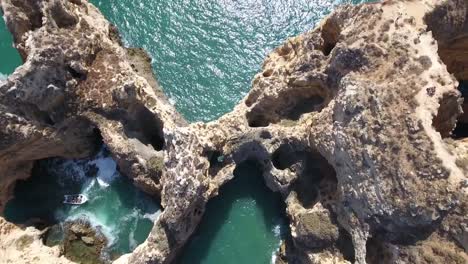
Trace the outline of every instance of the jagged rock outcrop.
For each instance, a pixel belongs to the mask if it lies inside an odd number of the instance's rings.
[[[107,240],[100,230],[95,230],[89,221],[78,220],[65,223],[64,226],[64,241],[62,251],[64,252],[64,256],[68,259],[78,263],[97,264],[106,263],[102,259],[103,252],[107,244]]]
[[[161,168],[149,166],[148,160],[162,159],[163,135],[163,125],[169,128],[186,124],[164,97],[152,75],[148,73],[148,56],[138,49],[124,49],[120,44],[116,29],[108,23],[95,7],[83,1],[5,1],[0,2],[8,28],[12,31],[16,45],[25,62],[0,86],[0,127],[1,131],[0,146],[0,209],[11,194],[11,190],[15,180],[27,178],[35,160],[58,156],[72,158],[86,157],[95,149],[100,137],[108,144],[122,171],[145,190],[154,194],[160,192],[159,179],[162,173]]]
[[[162,179],[164,189],[162,200],[166,209],[157,226],[146,244],[139,247],[129,259],[133,262],[158,261],[162,252],[148,250],[152,243],[164,244],[160,248],[174,248],[188,237],[199,219],[196,212],[231,177],[234,166],[248,159],[255,159],[263,169],[265,179],[270,188],[281,192],[286,199],[293,232],[293,240],[304,262],[323,262],[325,252],[344,261],[371,262],[372,245],[367,241],[379,241],[393,245],[402,252],[415,250],[406,245],[423,243],[429,235],[437,236],[439,255],[456,253],[458,260],[467,260],[462,248],[466,234],[466,168],[457,165],[457,157],[443,138],[450,135],[461,112],[461,100],[457,81],[445,67],[436,41],[426,23],[441,7],[434,2],[388,1],[384,3],[342,7],[329,16],[317,29],[290,40],[267,57],[262,72],[255,77],[252,90],[233,112],[209,124],[194,124],[170,135],[166,159],[168,171]],[[318,224],[309,231],[308,219],[328,219],[329,223]],[[465,1],[446,1],[458,7],[450,10],[466,10]],[[392,261],[403,262],[405,254],[394,253]],[[213,155],[224,156],[223,162],[217,162]],[[463,139],[453,143],[458,148],[463,145]],[[325,207],[323,216],[317,206]],[[193,177],[186,177],[185,171]]]
[[[41,238],[41,232],[33,227],[29,227],[25,229],[21,229],[15,225],[6,221],[2,218],[0,218],[0,258],[3,263],[46,263],[69,264],[74,263],[61,256],[60,255],[60,249],[58,246],[52,247],[48,247],[43,244]]]
[[[315,29],[291,39],[268,56],[261,72],[254,78],[252,90],[231,112],[213,122],[186,125],[145,73],[144,59],[121,47],[115,31],[95,8],[84,1],[62,1],[56,0],[26,1],[0,0],[7,22],[25,62],[0,88],[1,129],[5,136],[0,149],[1,186],[11,184],[18,178],[27,177],[28,168],[19,165],[50,156],[79,157],[87,154],[98,132],[118,162],[121,170],[143,189],[160,196],[164,210],[146,241],[133,252],[118,259],[115,263],[171,263],[196,228],[204,212],[206,202],[218,193],[220,186],[232,179],[235,166],[252,159],[262,170],[266,184],[284,197],[293,235],[279,261],[294,263],[377,263],[429,263],[443,259],[451,263],[466,263],[468,234],[467,158],[468,142],[463,127],[464,121],[462,94],[457,90],[458,82],[465,79],[465,54],[458,54],[465,48],[468,2],[460,0],[391,1],[338,8]],[[462,131],[452,138],[454,128]],[[140,62],[142,66],[131,65]]]

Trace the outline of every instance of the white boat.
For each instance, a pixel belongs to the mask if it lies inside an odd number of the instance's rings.
[[[64,199],[63,203],[68,204],[76,205],[80,205],[85,203],[89,200],[88,199],[85,195],[79,194],[75,195],[64,195]]]

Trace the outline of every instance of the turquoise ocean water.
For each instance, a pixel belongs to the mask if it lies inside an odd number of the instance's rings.
[[[280,245],[281,239],[285,237],[288,230],[287,221],[284,215],[285,206],[279,195],[272,192],[266,187],[260,170],[252,162],[247,162],[238,166],[234,173],[235,178],[220,189],[221,196],[213,198],[208,204],[206,212],[198,229],[186,247],[177,263],[181,264],[204,263],[220,263],[227,264],[250,263],[267,264],[272,262]]]
[[[15,197],[6,205],[5,214],[7,220],[17,223],[27,223],[33,219],[39,219],[46,222],[60,225],[67,221],[86,218],[108,238],[108,250],[111,255],[117,255],[130,252],[146,239],[156,219],[160,213],[160,208],[157,202],[133,186],[129,179],[121,175],[117,170],[117,165],[104,147],[99,153],[90,159],[74,160],[51,159],[38,163],[33,170],[33,176],[26,181],[19,181],[15,187]],[[62,203],[66,194],[85,194],[89,200],[84,205],[74,206]]]
[[[152,64],[156,75],[165,92],[181,113],[190,121],[210,121],[231,110],[238,101],[249,91],[252,78],[260,68],[267,53],[286,39],[311,29],[339,3],[359,3],[365,1],[327,0],[153,0],[91,0],[108,19],[118,27],[126,46],[145,48],[153,58]],[[178,262],[211,264],[226,263],[270,263],[286,228],[283,205],[278,196],[266,189],[254,166],[247,164],[236,169],[236,178],[221,190],[221,195],[209,202],[206,213],[199,229],[186,247]],[[157,205],[150,199],[133,188],[130,182],[122,178],[107,157],[98,156],[86,161],[70,161],[68,170],[72,172],[80,163],[105,161],[102,166],[105,175],[112,174],[111,181],[103,185],[98,178],[77,178],[81,190],[94,197],[89,204],[80,208],[53,207],[52,215],[60,220],[84,215],[103,227],[112,240],[113,250],[124,254],[145,239],[151,226],[148,222],[158,216]],[[0,23],[0,80],[12,72],[21,62],[18,54],[12,47],[12,40],[3,23]],[[18,184],[17,193],[33,191],[60,185],[64,192],[74,190],[74,179],[65,180],[49,172],[46,181]],[[40,216],[41,212],[28,205],[27,201],[15,200],[9,205],[11,219],[21,222],[32,216]],[[113,216],[123,218],[122,225],[116,225],[111,220]],[[43,205],[57,202],[56,198],[45,198]],[[115,206],[121,204],[113,202],[120,199],[124,206]]]
[[[7,29],[3,19],[0,22],[0,81],[6,78],[7,75],[12,73],[18,65],[19,66],[22,62],[19,54],[13,46],[13,40],[11,35]],[[4,16],[3,15],[0,11],[0,15]]]
[[[153,67],[160,83],[179,111],[190,121],[207,121],[212,120],[231,110],[238,101],[249,91],[252,78],[259,70],[262,62],[269,51],[278,46],[286,39],[311,29],[339,3],[363,2],[361,1],[325,0],[156,0],[149,1],[145,0],[91,0],[109,20],[119,28],[126,45],[146,48],[153,58]]]

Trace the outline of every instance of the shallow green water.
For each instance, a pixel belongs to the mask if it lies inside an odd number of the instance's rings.
[[[343,3],[359,3],[365,1],[328,0],[151,0],[91,0],[120,31],[126,45],[145,48],[153,58],[153,67],[163,89],[182,114],[190,121],[207,121],[212,120],[231,110],[238,101],[248,92],[252,78],[259,69],[266,54],[286,39],[313,28],[320,19],[331,11],[335,5]],[[236,171],[236,178],[221,191],[221,196],[210,201],[200,228],[185,249],[180,259],[180,263],[269,263],[280,242],[282,230],[286,228],[281,216],[284,212],[279,198],[266,189],[255,168],[247,164]],[[11,211],[23,206],[29,209],[15,216],[17,221],[23,221],[32,215],[40,215],[42,210],[59,219],[72,218],[81,213],[89,215],[96,224],[109,226],[106,230],[115,240],[114,249],[124,252],[143,240],[149,230],[148,215],[154,219],[154,208],[148,210],[145,199],[135,198],[137,191],[126,187],[125,179],[119,178],[103,190],[97,181],[79,186],[91,186],[87,191],[94,193],[95,201],[84,207],[69,209],[58,206],[57,210],[46,210],[49,203],[56,205],[59,200],[49,201],[38,193],[36,199],[17,201],[9,206]],[[0,72],[9,75],[20,62],[18,54],[11,47],[11,39],[5,30],[4,25],[0,22]],[[23,192],[52,189],[57,184],[52,178],[51,182],[40,182],[25,184]],[[131,216],[131,220],[116,226],[112,219]],[[36,208],[31,208],[30,203],[45,200]],[[70,183],[62,188],[67,192],[74,184]],[[114,201],[120,200],[124,206],[115,206]],[[132,231],[135,239],[128,239]]]
[[[279,195],[272,192],[266,187],[260,171],[250,162],[239,165],[234,174],[235,178],[220,190],[221,196],[215,198],[208,203],[205,214],[199,228],[184,250],[179,262],[181,264],[190,264],[194,263],[215,264],[221,263],[226,264],[248,263],[267,264],[271,262],[273,255],[279,247],[280,239],[285,237],[287,227],[284,215],[284,204]]]
[[[12,37],[10,33],[7,29],[3,19],[0,22],[0,81],[10,74],[14,72],[14,69],[22,63],[20,56],[16,49],[14,48],[12,43],[13,41]],[[4,16],[3,15],[0,11],[0,15]]]

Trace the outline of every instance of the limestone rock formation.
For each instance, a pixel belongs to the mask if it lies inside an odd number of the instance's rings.
[[[66,222],[64,225],[65,232],[64,233],[64,241],[62,251],[64,252],[64,256],[68,259],[78,263],[95,264],[105,263],[102,259],[103,252],[107,244],[107,240],[100,230],[94,230],[90,222],[81,220]]]
[[[21,229],[13,224],[9,223],[2,218],[0,218],[0,258],[3,263],[46,263],[69,264],[74,263],[61,256],[60,255],[60,250],[58,246],[54,247],[48,247],[43,244],[41,238],[41,232],[33,227],[29,227],[24,229]]]
[[[1,131],[0,146],[0,209],[9,197],[15,180],[27,178],[35,160],[56,156],[74,158],[84,157],[94,150],[102,137],[111,149],[122,171],[146,191],[154,194],[160,191],[159,180],[161,169],[147,166],[150,159],[162,159],[163,129],[161,118],[165,119],[164,126],[169,128],[184,124],[183,120],[164,97],[152,75],[148,74],[147,55],[136,49],[124,49],[121,45],[115,28],[107,22],[95,7],[83,1],[5,1],[1,5],[8,28],[12,31],[16,45],[25,62],[0,86],[0,127]]]
[[[210,123],[186,124],[155,86],[144,58],[136,55],[139,51],[122,49],[115,30],[96,9],[85,1],[42,0],[36,1],[0,0],[7,22],[25,62],[0,88],[0,120],[2,135],[0,147],[0,182],[3,205],[15,180],[27,177],[33,161],[52,156],[75,157],[86,156],[100,135],[109,148],[124,174],[135,180],[136,185],[160,197],[164,211],[156,222],[147,240],[132,253],[119,258],[116,263],[169,263],[174,260],[201,220],[207,201],[218,194],[219,188],[233,177],[233,171],[237,165],[248,160],[253,161],[262,169],[266,185],[284,197],[292,232],[278,263],[433,263],[443,260],[448,263],[466,263],[468,244],[468,141],[466,107],[457,83],[466,79],[468,59],[464,53],[468,21],[468,2],[461,0],[388,1],[354,6],[346,5],[338,8],[315,29],[289,40],[266,58],[261,72],[254,77],[252,90],[233,111]]]

